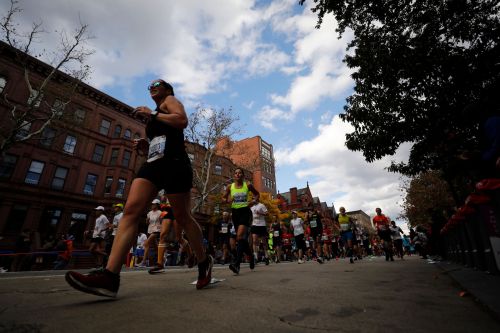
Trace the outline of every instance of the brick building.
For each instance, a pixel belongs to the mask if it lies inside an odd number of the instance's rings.
[[[238,141],[221,140],[217,146],[220,155],[227,156],[231,159],[234,164],[252,172],[252,182],[256,189],[260,192],[270,193],[273,197],[277,194],[276,186],[275,163],[273,150],[273,146],[265,141],[260,136],[256,136]]]
[[[355,222],[358,226],[360,226],[367,232],[371,235],[375,235],[375,229],[373,226],[369,215],[364,212],[365,211],[359,210],[355,210],[357,211],[352,211],[346,212],[346,215],[350,216]]]
[[[48,234],[72,231],[80,242],[84,230],[89,228],[94,219],[94,208],[99,204],[111,210],[112,204],[123,201],[127,194],[136,170],[142,161],[132,149],[132,138],[144,136],[144,124],[131,116],[131,107],[85,84],[81,83],[64,112],[72,117],[73,127],[56,120],[42,132],[41,138],[17,143],[0,158],[0,231],[4,242],[10,242],[24,227],[34,231],[36,244]],[[4,43],[0,43],[0,122],[7,123],[11,108],[5,101],[5,97],[24,108],[30,96],[23,74],[23,68],[16,62],[14,50]],[[58,73],[55,80],[45,90],[39,108],[51,108],[60,105],[59,95],[62,83],[74,80],[63,73]],[[35,88],[53,67],[30,57],[30,81]],[[42,123],[33,120],[29,130],[36,130]]]

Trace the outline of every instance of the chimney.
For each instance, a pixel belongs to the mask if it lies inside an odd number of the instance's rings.
[[[297,188],[295,187],[291,188],[290,189],[290,204],[294,204],[298,202],[297,197]]]

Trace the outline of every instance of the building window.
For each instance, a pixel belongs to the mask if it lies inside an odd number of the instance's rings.
[[[50,147],[51,146],[56,135],[56,130],[46,126],[42,132],[42,137],[40,141],[40,144],[46,147]]]
[[[93,174],[89,174],[91,173],[87,174],[86,182],[85,183],[83,193],[89,195],[93,195],[95,191],[98,176]]]
[[[27,215],[28,209],[28,205],[14,205],[11,210],[8,216],[3,233],[4,234],[14,234],[19,233],[22,229]]]
[[[267,148],[263,146],[261,148],[261,155],[266,158],[270,160],[271,160],[271,151]]]
[[[41,175],[43,171],[45,163],[44,162],[36,161],[32,161],[29,169],[25,179],[25,183],[29,184],[36,185],[39,183]]]
[[[62,116],[64,110],[66,105],[65,104],[62,100],[58,99],[55,99],[53,104],[52,107],[52,112],[56,114],[58,117]]]
[[[52,188],[57,190],[61,190],[64,188],[65,180],[67,176],[69,170],[67,168],[61,167],[57,167],[52,182],[51,186]]]
[[[214,167],[214,173],[217,175],[221,175],[222,173],[222,165],[220,165],[216,164]]]
[[[75,122],[79,123],[83,123],[84,119],[85,119],[86,111],[82,109],[76,109],[74,114],[74,118]]]
[[[122,164],[123,167],[128,167],[130,162],[131,155],[131,151],[125,150],[123,155]]]
[[[93,162],[99,163],[102,161],[105,149],[105,146],[104,146],[97,144],[96,143],[93,154],[92,159]]]
[[[0,178],[10,178],[12,175],[16,165],[17,161],[17,156],[8,154],[6,154],[3,158],[0,164]]]
[[[57,227],[61,219],[62,215],[62,209],[49,207],[45,209],[40,220],[39,227],[38,226],[39,231],[43,234],[55,234],[57,230]]]
[[[128,140],[132,139],[131,138],[131,131],[130,129],[126,129],[124,133],[124,138]]]
[[[3,93],[4,90],[6,86],[7,82],[6,78],[2,76],[0,76],[0,94]]]
[[[15,138],[19,140],[23,139],[29,135],[29,133],[32,123],[27,121],[23,121],[23,124],[19,129],[15,136]]]
[[[113,138],[119,138],[121,136],[122,128],[120,125],[117,125],[115,128],[113,135]]]
[[[30,93],[30,95],[27,102],[28,106],[31,106],[36,108],[40,106],[41,101],[44,95],[37,90],[36,89],[32,89]]]
[[[112,166],[116,165],[119,153],[119,149],[117,148],[113,148],[112,150],[109,164]]]
[[[99,130],[99,133],[107,136],[108,135],[111,124],[111,122],[105,119],[103,119],[102,118],[101,123]]]
[[[73,135],[68,135],[65,140],[65,143],[63,147],[63,151],[66,153],[70,154],[74,154],[75,148],[77,141],[76,137],[72,136]]]
[[[134,135],[134,139],[140,139],[140,135],[137,131]]]
[[[113,182],[113,177],[106,177],[105,183],[105,187],[104,192],[106,194],[110,194]]]
[[[121,178],[119,178],[118,181],[118,187],[116,193],[116,197],[120,197],[119,198],[123,197],[125,191],[126,181],[125,179]]]

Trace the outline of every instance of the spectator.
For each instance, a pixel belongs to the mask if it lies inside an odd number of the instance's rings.
[[[56,250],[59,251],[58,256],[54,264],[54,270],[60,270],[66,268],[72,256],[73,248],[73,244],[74,236],[68,234],[67,236],[62,235],[61,238],[56,247]]]
[[[30,270],[30,265],[32,257],[31,253],[31,249],[32,243],[31,233],[29,229],[24,229],[20,234],[17,239],[15,247],[15,256],[13,262],[12,262],[10,271],[13,272],[19,271]]]

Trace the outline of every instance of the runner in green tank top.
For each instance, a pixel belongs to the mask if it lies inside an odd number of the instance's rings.
[[[237,235],[237,253],[235,262],[229,265],[229,267],[235,274],[239,274],[240,265],[244,252],[250,256],[250,267],[252,270],[255,266],[254,258],[248,242],[248,228],[250,227],[252,220],[252,214],[250,207],[258,203],[260,194],[251,183],[246,182],[244,179],[244,170],[238,167],[234,172],[234,181],[231,185],[227,187],[224,195],[223,200],[231,204],[233,222]],[[249,192],[252,192],[253,196],[253,200],[249,202]]]

